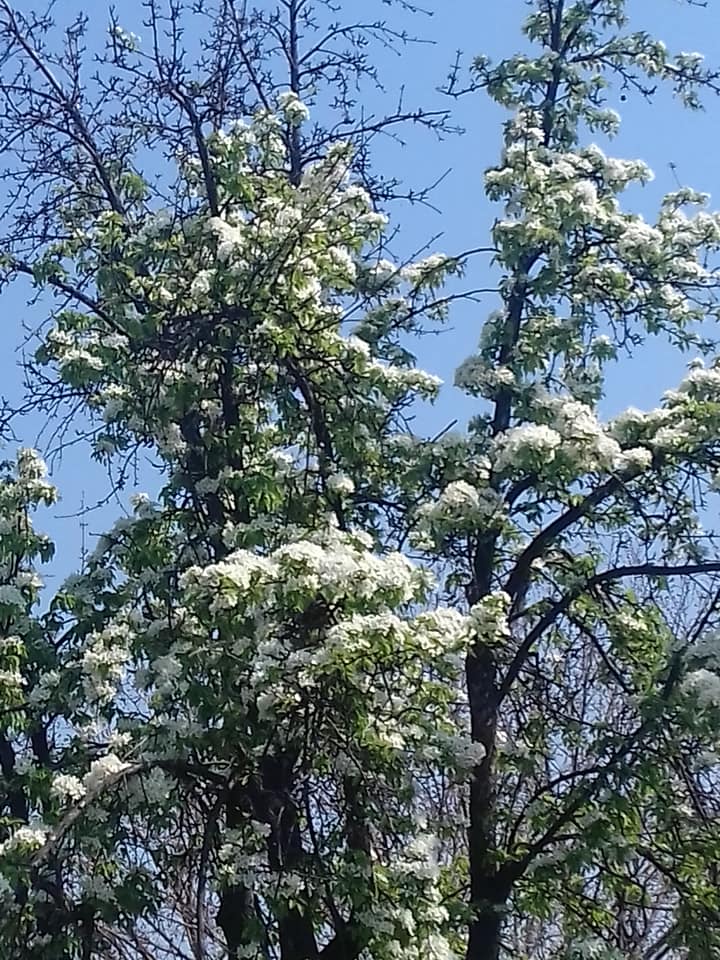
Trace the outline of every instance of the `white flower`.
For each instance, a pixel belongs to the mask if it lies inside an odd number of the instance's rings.
[[[426,960],[456,960],[457,956],[452,950],[446,938],[438,933],[431,933],[428,937],[426,943],[426,952],[425,954]]]
[[[212,274],[209,270],[200,270],[193,280],[191,285],[190,292],[193,297],[200,297],[209,293],[210,289]]]
[[[404,280],[414,285],[427,284],[436,284],[442,282],[444,272],[455,263],[453,259],[443,254],[435,253],[420,261],[411,264],[401,269],[401,275]]]
[[[354,335],[350,335],[344,339],[346,349],[354,354],[361,354],[362,356],[369,357],[371,352],[370,345],[367,341]]]
[[[388,290],[396,287],[400,278],[400,268],[392,262],[386,259],[379,259],[376,263],[368,267],[368,278],[375,290]]]
[[[439,874],[438,853],[438,841],[436,837],[428,834],[419,834],[410,841],[406,848],[405,855],[400,865],[403,870],[412,875],[421,879],[435,879]]]
[[[628,223],[618,245],[618,249],[621,254],[631,256],[635,254],[642,255],[659,250],[663,242],[663,236],[661,232],[638,219],[635,219]]]
[[[498,437],[495,465],[498,470],[528,466],[528,456],[531,464],[546,464],[552,462],[562,441],[560,434],[548,426],[540,424],[527,424],[509,429]]]
[[[443,607],[421,613],[413,620],[412,629],[417,642],[432,655],[446,651],[461,650],[466,648],[470,638],[471,622],[469,617],[452,608]]]
[[[615,418],[611,423],[609,428],[612,435],[617,439],[622,441],[633,442],[641,434],[652,418],[658,411],[647,413],[634,407],[629,407]]]
[[[220,217],[210,217],[207,222],[208,229],[217,239],[218,244],[217,249],[218,260],[227,261],[235,254],[242,243],[243,239],[243,235],[241,229],[229,223]]]
[[[83,686],[86,694],[90,699],[105,702],[110,701],[115,694],[124,674],[124,669],[129,657],[127,647],[121,643],[119,636],[105,636],[101,634],[90,636],[82,658]]]
[[[65,774],[59,774],[54,777],[51,789],[52,793],[58,797],[63,801],[68,800],[80,800],[86,795],[86,787],[80,779],[74,776]]]
[[[450,482],[441,493],[436,501],[420,505],[417,512],[418,525],[413,534],[413,540],[416,546],[422,549],[431,546],[435,538],[496,523],[504,514],[505,507],[501,496],[488,486],[478,489],[463,480]],[[480,464],[477,468],[482,480],[486,479],[484,465]]]
[[[479,355],[473,354],[466,358],[455,371],[455,385],[465,390],[469,393],[491,398],[496,394],[499,388],[513,387],[516,383],[516,376],[509,367],[492,365]]]
[[[643,471],[652,467],[653,457],[651,451],[643,447],[635,447],[622,452],[616,460],[616,469],[620,471],[628,470],[634,473]]]
[[[443,491],[439,501],[445,509],[452,511],[465,510],[471,511],[478,508],[480,501],[480,496],[477,490],[464,481],[461,480],[450,483]]]
[[[130,767],[129,763],[121,760],[117,755],[111,753],[92,762],[89,771],[83,779],[84,787],[88,793],[94,793],[98,791],[109,781],[114,781],[118,775]]]
[[[258,695],[256,700],[256,704],[259,716],[262,720],[272,715],[277,698],[274,693],[270,692],[268,689]]]
[[[352,495],[355,491],[355,486],[353,480],[345,474],[333,474],[327,480],[327,489],[341,497],[346,497]]]
[[[307,121],[310,116],[310,112],[308,108],[298,97],[294,91],[285,91],[278,96],[277,100],[278,106],[286,121],[293,126],[298,126]]]
[[[328,257],[330,261],[342,280],[351,282],[355,280],[357,273],[357,265],[351,253],[345,247],[335,246],[328,251]]]
[[[700,668],[689,673],[684,680],[682,686],[683,691],[695,697],[700,707],[720,707],[720,675],[704,668]]]
[[[142,800],[152,805],[160,804],[166,800],[172,791],[173,783],[172,779],[159,767],[155,767],[148,773],[143,776],[141,781],[136,786],[136,793]]]
[[[182,664],[174,657],[170,653],[157,658],[151,663],[151,669],[154,676],[156,686],[161,693],[169,693],[175,688],[177,679],[182,676],[183,669]]]
[[[4,854],[9,851],[21,849],[22,850],[39,850],[45,843],[48,836],[48,829],[43,826],[30,826],[24,825],[17,828],[4,842],[0,843],[0,854]]]
[[[115,728],[111,733],[108,739],[108,746],[111,752],[124,749],[128,747],[132,739],[131,733],[127,731],[119,731]]]
[[[27,696],[28,701],[33,705],[37,706],[48,702],[59,685],[61,678],[59,671],[55,670],[50,670],[40,676],[36,684],[29,692]]]
[[[489,644],[496,644],[508,638],[510,634],[508,619],[508,614],[511,602],[510,596],[503,591],[494,591],[481,598],[469,611],[471,627],[479,640]]]
[[[574,193],[576,202],[584,212],[595,213],[598,199],[597,189],[591,181],[585,180],[581,180],[574,184]]]
[[[471,770],[482,762],[486,755],[486,750],[483,744],[472,740],[466,736],[442,736],[442,743],[449,755],[452,763],[460,770]]]
[[[138,492],[130,496],[130,503],[136,515],[142,518],[154,515],[156,511],[150,496],[146,493],[142,492]]]
[[[129,52],[134,52],[137,48],[141,41],[141,37],[131,31],[127,31],[117,24],[111,33],[119,45],[123,47]]]
[[[172,225],[172,217],[170,213],[167,209],[161,209],[148,216],[142,229],[143,232],[149,236],[153,236],[169,229]]]
[[[27,680],[23,677],[18,668],[12,669],[0,670],[0,688],[5,688],[16,692],[27,684]]]
[[[19,587],[25,587],[35,591],[41,589],[43,585],[43,580],[37,572],[30,570],[26,570],[20,571],[15,575],[15,584]]]
[[[679,386],[677,393],[687,393],[693,396],[706,398],[716,401],[720,400],[720,369],[716,367],[706,369],[696,362],[691,365],[690,373],[686,376]],[[671,400],[675,398],[673,393],[670,393]]]

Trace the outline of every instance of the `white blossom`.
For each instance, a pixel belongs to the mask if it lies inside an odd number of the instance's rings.
[[[45,843],[48,837],[49,831],[45,826],[37,825],[33,826],[29,825],[22,825],[13,830],[9,837],[0,844],[0,855],[4,855],[10,851],[31,851],[40,849]]]
[[[700,668],[689,672],[682,684],[683,690],[694,698],[701,707],[720,707],[720,676],[716,673],[704,668]]]
[[[355,491],[355,486],[353,480],[345,474],[332,474],[327,480],[327,487],[333,493],[341,497],[351,496]]]
[[[115,782],[120,774],[129,768],[130,764],[122,760],[116,754],[110,753],[93,761],[88,772],[83,779],[83,784],[87,793],[94,794],[98,792],[109,782]]]
[[[86,787],[80,779],[72,775],[66,774],[59,774],[54,777],[52,785],[52,792],[63,801],[69,800],[76,801],[80,800],[86,795]]]
[[[294,91],[285,91],[278,96],[277,100],[279,108],[283,114],[288,123],[294,126],[298,126],[307,121],[310,116],[310,112],[306,105],[305,106]]]
[[[502,591],[496,591],[486,595],[470,608],[469,615],[471,628],[478,639],[482,642],[494,645],[502,642],[510,636],[508,617],[511,600],[510,596]]]
[[[495,469],[502,470],[522,468],[533,464],[544,465],[552,462],[562,441],[560,434],[548,426],[540,424],[528,424],[512,428],[499,436],[495,461]]]

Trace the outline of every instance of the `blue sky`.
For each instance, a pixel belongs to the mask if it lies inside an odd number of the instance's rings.
[[[497,58],[514,53],[523,42],[519,29],[527,8],[523,0],[426,0],[425,5],[434,15],[410,19],[375,0],[366,0],[360,5],[365,18],[375,6],[387,19],[432,42],[406,46],[398,56],[387,51],[378,53],[379,70],[391,105],[404,86],[406,104],[418,103],[430,109],[450,106],[465,133],[439,142],[418,129],[406,130],[404,145],[385,140],[375,155],[381,168],[400,176],[409,186],[422,187],[447,173],[431,198],[439,213],[424,207],[397,206],[392,212],[394,226],[402,228],[394,247],[401,256],[417,249],[439,234],[432,248],[449,254],[486,244],[495,211],[485,201],[482,188],[482,171],[497,160],[504,114],[480,93],[450,102],[438,91],[458,50],[468,59],[481,52]],[[651,106],[631,96],[622,104],[617,90],[615,106],[623,116],[623,130],[608,150],[616,156],[643,158],[656,172],[655,182],[631,196],[636,209],[652,219],[662,193],[677,187],[673,167],[682,182],[711,193],[720,207],[720,171],[717,160],[719,103],[709,101],[706,113],[688,113],[663,92]],[[451,387],[454,368],[475,347],[484,318],[494,305],[491,295],[482,302],[461,304],[453,311],[450,327],[443,335],[425,340],[418,347],[419,364],[442,377],[448,385],[434,409],[421,411],[416,429],[435,432],[457,417],[461,422],[473,413],[474,404]],[[635,25],[666,41],[670,49],[703,51],[711,63],[720,65],[720,14],[717,0],[709,0],[707,7],[689,6],[681,0],[630,0],[628,6]],[[80,519],[62,519],[78,511],[83,497],[89,505],[106,494],[109,485],[100,468],[88,464],[87,451],[80,446],[68,450],[55,473],[64,500],[38,522],[57,539],[60,560],[52,566],[58,577],[76,566],[80,551]],[[643,407],[655,405],[663,391],[678,381],[687,359],[656,342],[629,364],[624,362],[611,374],[604,409],[608,414],[631,404]],[[3,393],[15,394],[19,382],[13,368],[23,338],[22,325],[38,322],[37,308],[27,308],[20,288],[2,294],[4,348],[0,360]],[[102,531],[122,509],[117,501],[87,516],[89,533]],[[123,25],[142,36],[140,0],[124,0],[120,6]],[[484,260],[476,259],[465,281],[469,287],[491,287],[495,278]],[[73,0],[58,0],[54,12],[59,23],[68,22],[82,7]],[[92,4],[93,36],[100,38],[104,18],[104,3]],[[20,441],[33,445],[37,444],[37,420],[20,427]],[[370,109],[383,110],[382,95],[372,92]],[[16,0],[22,9],[30,9],[33,0]],[[346,0],[345,9],[351,9],[358,0]]]

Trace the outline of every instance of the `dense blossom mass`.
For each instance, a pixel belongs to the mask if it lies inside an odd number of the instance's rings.
[[[442,387],[408,352],[414,336],[446,322],[468,257],[436,253],[409,264],[391,259],[388,220],[359,176],[358,155],[349,142],[319,135],[298,84],[208,132],[192,122],[193,144],[167,152],[169,195],[130,167],[96,164],[30,266],[8,252],[7,277],[25,272],[62,302],[43,331],[33,370],[49,396],[80,404],[95,459],[121,474],[141,451],[157,466],[154,495],[139,493],[79,569],[51,596],[38,573],[54,548],[33,526],[35,511],[57,499],[38,453],[24,448],[4,466],[0,488],[0,771],[0,953],[35,960],[242,960],[579,960],[709,960],[720,951],[717,794],[720,679],[717,537],[703,528],[720,485],[720,366],[710,329],[718,316],[720,221],[705,194],[682,188],[665,197],[652,223],[626,209],[624,193],[652,179],[644,162],[613,158],[586,137],[607,141],[619,128],[612,83],[643,93],[666,81],[690,108],[716,79],[697,54],[672,55],[648,34],[629,32],[623,0],[569,3],[532,3],[524,32],[538,54],[474,63],[472,82],[510,112],[500,162],[485,173],[486,194],[499,207],[489,247],[498,276],[496,301],[454,383],[478,404],[468,427],[428,439],[415,429],[414,413]],[[602,416],[607,370],[657,336],[698,358],[655,409]],[[142,39],[114,25],[110,39],[118,71],[144,62]],[[128,106],[126,153],[138,152],[153,128]],[[190,100],[163,75],[161,88],[187,111]]]

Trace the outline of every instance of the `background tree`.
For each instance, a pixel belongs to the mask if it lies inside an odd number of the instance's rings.
[[[511,110],[501,162],[485,174],[488,197],[504,206],[491,237],[501,307],[485,321],[479,348],[458,370],[456,382],[480,402],[466,431],[428,439],[412,432],[409,413],[440,384],[414,367],[407,343],[429,323],[444,322],[454,297],[442,288],[467,258],[435,256],[402,267],[384,257],[383,182],[368,169],[365,145],[379,123],[350,120],[348,71],[371,69],[354,44],[382,27],[329,27],[330,38],[300,55],[300,25],[312,26],[311,4],[287,2],[270,12],[200,7],[209,39],[200,63],[187,68],[180,32],[191,11],[147,7],[154,47],[148,54],[115,22],[89,96],[82,79],[79,23],[61,57],[43,47],[50,22],[5,10],[5,94],[14,111],[5,136],[18,219],[5,238],[7,277],[25,273],[59,298],[32,366],[40,401],[53,410],[70,400],[88,421],[94,453],[112,465],[145,448],[159,464],[156,495],[139,495],[85,565],[39,614],[34,559],[51,548],[28,524],[31,510],[54,497],[35,455],[23,451],[3,484],[3,719],[2,946],[31,960],[105,958],[446,958],[714,957],[720,945],[717,878],[718,573],[715,534],[703,531],[719,468],[720,370],[713,359],[720,221],[699,193],[683,188],[664,199],[655,225],[620,207],[624,190],[651,177],[644,163],[610,158],[587,137],[613,135],[619,120],[607,104],[611,82],[646,96],[666,81],[691,108],[718,79],[697,54],[672,55],[650,35],[629,31],[622,0],[533,2],[524,30],[539,54],[474,64],[472,84]],[[629,410],[605,423],[597,413],[609,363],[640,351],[651,335],[703,356],[655,411]],[[305,100],[326,112],[337,88],[340,121],[313,127]],[[157,181],[147,175],[147,156],[163,145],[166,159]],[[279,51],[290,69],[290,84],[277,84]],[[412,114],[435,127],[448,119]]]

